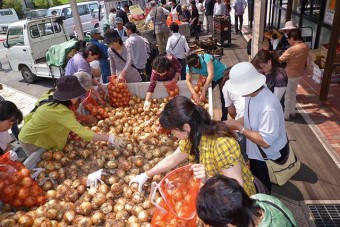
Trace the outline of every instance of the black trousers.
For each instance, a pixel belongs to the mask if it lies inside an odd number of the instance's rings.
[[[220,87],[221,80],[222,82],[223,77],[217,81],[212,81],[212,89],[214,89],[216,85],[219,85],[219,86],[221,101],[222,109],[221,107],[222,113],[221,121],[223,121],[227,120],[228,112],[227,106],[226,108],[225,106],[225,102],[222,90],[222,87]]]
[[[182,68],[181,73],[181,80],[186,80],[186,60],[184,59],[177,58],[177,59],[181,64]]]
[[[242,31],[243,21],[243,15],[235,15],[235,30],[237,34],[239,31]],[[240,22],[240,27],[238,27],[238,19]]]
[[[253,159],[249,159],[250,163],[250,169],[253,175],[256,176],[268,189],[270,193],[271,191],[271,184],[267,166],[265,162],[266,161],[262,161]],[[278,159],[274,160],[274,161],[279,163],[283,161],[284,161],[288,154],[289,148],[289,142],[287,142],[287,143],[280,151],[281,157]]]

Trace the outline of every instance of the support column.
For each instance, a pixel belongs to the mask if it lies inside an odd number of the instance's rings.
[[[84,40],[84,34],[81,22],[79,15],[78,8],[77,9],[77,4],[76,0],[70,0],[70,4],[72,12],[72,15],[74,19],[74,22],[77,35],[79,40]]]
[[[265,15],[265,10],[266,6],[265,1],[259,0],[255,0],[254,11],[254,23],[252,37],[252,44],[251,57],[253,58],[256,54],[258,51],[262,49],[263,37],[264,28],[265,18],[263,15]]]

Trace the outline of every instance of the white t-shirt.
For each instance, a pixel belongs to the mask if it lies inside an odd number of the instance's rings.
[[[283,111],[280,103],[276,96],[265,86],[255,97],[245,97],[244,122],[244,127],[253,131],[259,132],[263,139],[270,147],[266,149],[262,148],[266,154],[269,159],[275,160],[281,157],[279,151],[286,145],[287,141]],[[250,159],[263,160],[262,156],[256,144],[248,139],[247,142],[247,154]],[[248,105],[249,107],[249,116],[248,113]]]
[[[241,96],[235,95],[229,92],[227,88],[227,86],[223,86],[222,90],[225,102],[225,107],[229,107],[230,105],[234,104],[236,111],[236,115],[235,120],[239,119],[239,118],[243,117],[244,111],[245,102],[245,98]]]
[[[186,40],[186,38],[179,33],[173,33],[172,36],[169,37],[167,42],[166,49],[167,54],[172,54],[177,58],[181,59],[185,59],[186,54],[188,53],[190,49]]]
[[[11,141],[11,137],[8,131],[3,131],[5,132],[0,132],[0,148],[4,151],[6,150],[8,143],[12,142]]]

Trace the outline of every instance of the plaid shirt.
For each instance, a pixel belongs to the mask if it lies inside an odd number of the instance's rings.
[[[243,176],[244,186],[246,192],[249,196],[256,193],[254,184],[253,183],[253,177],[250,171],[245,164],[245,162],[241,154],[239,146],[236,140],[230,137],[222,137],[214,138],[202,135],[199,147],[200,153],[200,163],[204,164],[206,171],[208,175],[213,176],[218,174],[222,174],[222,169],[227,169],[241,163]],[[184,153],[189,154],[189,160],[193,163],[195,159],[194,155],[190,155],[191,146],[191,142],[188,140],[180,140],[180,150]]]

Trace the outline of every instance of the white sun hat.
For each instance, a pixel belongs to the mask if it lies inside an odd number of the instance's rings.
[[[229,74],[229,79],[226,83],[227,88],[230,93],[241,96],[247,95],[252,93],[258,89],[265,84],[266,78],[263,74],[260,74],[252,64],[248,62],[242,62],[233,66]]]
[[[285,23],[285,27],[284,27],[278,30],[281,31],[288,30],[297,29],[297,27],[293,21],[288,21]]]

